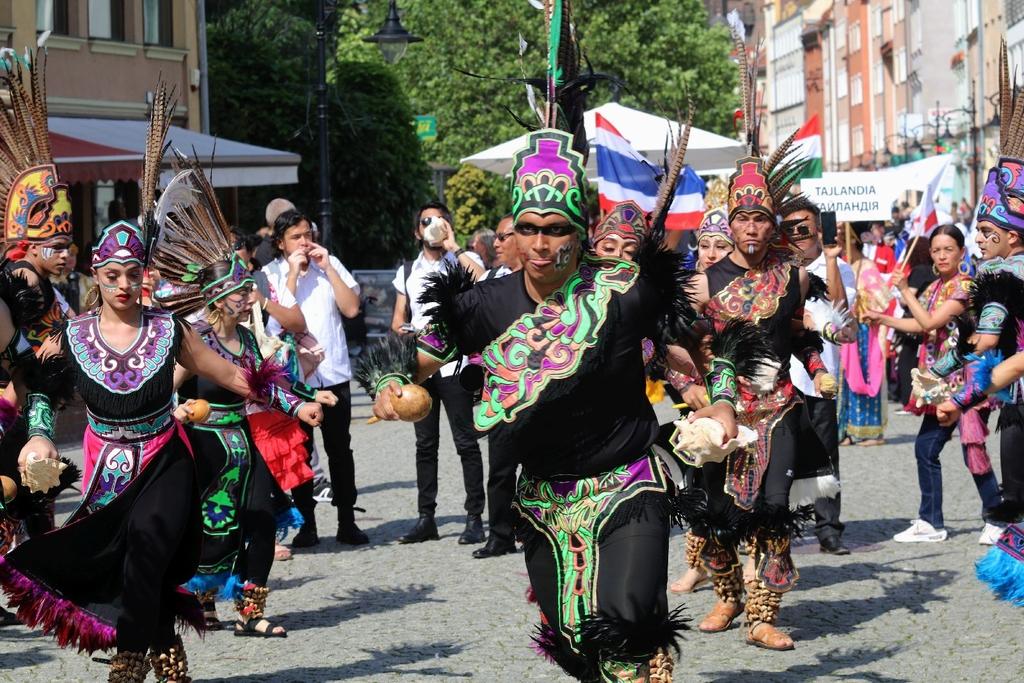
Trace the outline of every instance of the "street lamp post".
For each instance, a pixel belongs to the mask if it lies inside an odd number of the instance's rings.
[[[316,87],[319,148],[319,179],[320,191],[319,210],[321,243],[329,248],[332,242],[332,202],[330,182],[330,154],[328,136],[328,95],[326,67],[327,47],[327,32],[337,10],[338,0],[316,0],[316,16],[315,29],[317,44],[317,62],[318,70]],[[377,33],[363,39],[378,44],[386,62],[393,65],[404,55],[409,43],[420,42],[421,38],[410,33],[402,26],[396,0],[390,0],[387,18]]]

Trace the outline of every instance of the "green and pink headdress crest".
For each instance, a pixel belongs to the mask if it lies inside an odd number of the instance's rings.
[[[541,128],[530,133],[525,146],[514,155],[511,179],[512,213],[516,222],[525,212],[543,215],[556,214],[565,217],[578,231],[581,237],[585,239],[588,226],[586,164],[589,147],[584,125],[585,95],[596,80],[603,78],[590,72],[581,75],[581,59],[572,24],[569,0],[544,0],[548,39],[548,67],[544,84],[545,102],[537,111]],[[527,81],[531,97],[533,85]]]

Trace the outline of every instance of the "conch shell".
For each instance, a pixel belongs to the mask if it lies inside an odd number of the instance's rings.
[[[45,492],[58,485],[60,481],[60,475],[68,465],[60,460],[46,458],[32,451],[27,457],[28,460],[23,478],[24,485],[32,492]]]
[[[914,367],[911,371],[912,383],[912,393],[917,407],[928,405],[937,405],[949,399],[952,393],[950,386],[941,378],[936,377],[926,370],[924,372]]]
[[[723,424],[711,418],[698,418],[692,422],[682,419],[674,422],[676,429],[670,441],[676,454],[688,465],[699,467],[708,462],[720,463],[730,454],[738,448],[745,448],[752,444],[757,438],[756,432],[744,426],[738,426],[738,436],[724,443],[725,433]]]

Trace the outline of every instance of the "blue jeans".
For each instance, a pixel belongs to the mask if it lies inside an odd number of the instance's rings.
[[[918,518],[929,523],[938,530],[945,526],[942,511],[942,477],[939,456],[943,448],[950,439],[956,425],[945,427],[940,425],[934,416],[925,415],[915,442],[915,452],[921,498]],[[1001,502],[1001,498],[995,473],[991,471],[983,475],[972,474],[977,489],[982,501],[982,516],[985,517],[985,510],[996,506]],[[967,451],[963,447],[964,460],[966,465]]]

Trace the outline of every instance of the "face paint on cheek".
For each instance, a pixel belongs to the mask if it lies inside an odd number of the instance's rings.
[[[560,246],[556,252],[554,264],[556,270],[560,271],[566,269],[570,264],[572,259],[572,255],[574,251],[574,245],[571,243],[567,243]]]
[[[111,284],[105,283],[101,283],[101,286],[105,291],[112,292],[116,291],[121,287],[116,283]]]

